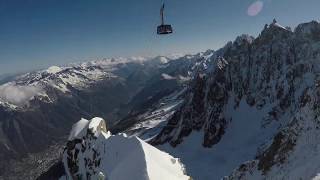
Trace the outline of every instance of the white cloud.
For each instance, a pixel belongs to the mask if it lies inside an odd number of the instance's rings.
[[[0,99],[6,101],[15,105],[22,105],[26,103],[35,96],[39,94],[43,91],[40,87],[34,86],[21,86],[11,83],[6,83],[8,84],[1,85],[0,88]]]

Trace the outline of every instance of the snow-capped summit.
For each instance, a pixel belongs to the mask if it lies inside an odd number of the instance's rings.
[[[137,137],[128,137],[124,134],[116,135],[110,135],[110,132],[106,128],[105,121],[101,118],[94,118],[89,121],[82,119],[74,125],[71,131],[68,144],[63,154],[63,163],[67,174],[59,179],[97,179],[120,180],[161,180],[165,179],[176,180],[188,180],[191,178],[185,174],[184,166],[180,163],[179,159],[173,157],[168,154],[161,151],[143,141]]]
[[[281,39],[288,38],[294,34],[291,29],[290,27],[285,27],[281,25],[275,20],[270,24],[266,24],[263,30],[260,35],[256,38],[256,43],[262,44],[263,43],[270,42]]]
[[[57,66],[53,66],[49,67],[46,71],[48,73],[50,73],[54,74],[59,72],[62,71],[62,68],[61,68]]]
[[[159,134],[149,142],[181,159],[186,166],[188,173],[196,179],[220,179],[227,175],[226,179],[252,180],[257,179],[313,179],[320,171],[320,149],[319,142],[320,132],[319,105],[320,39],[320,23],[315,21],[299,25],[294,32],[282,27],[275,20],[271,25],[267,25],[260,35],[250,43],[229,43],[223,48],[216,51],[208,65],[213,64],[220,68],[208,68],[209,71],[200,71],[195,74],[186,92],[183,104],[177,109]],[[198,64],[204,63],[207,59],[202,59]]]
[[[168,63],[168,59],[165,57],[161,56],[160,58],[159,56],[159,61],[163,64]]]
[[[81,65],[77,65],[65,67],[52,66],[45,70],[38,71],[29,73],[19,76],[13,81],[6,84],[0,86],[0,101],[7,100],[7,103],[22,106],[28,103],[34,97],[41,101],[48,102],[54,101],[53,93],[47,92],[53,90],[57,93],[67,94],[71,94],[73,89],[77,89],[79,90],[90,87],[91,84],[113,77],[112,73],[105,70],[102,67],[94,65]]]
[[[274,19],[270,26],[271,28],[272,26],[275,27],[285,30],[289,30],[288,29],[278,23],[276,19]]]
[[[161,65],[168,63],[170,60],[170,59],[164,56],[158,56],[154,58],[150,61],[149,62],[154,64]]]

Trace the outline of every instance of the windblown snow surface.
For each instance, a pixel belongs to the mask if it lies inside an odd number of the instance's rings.
[[[91,128],[95,125],[98,126],[103,119],[99,118],[94,118],[90,121],[82,119],[73,126],[69,139],[70,140],[78,140],[82,139],[82,142],[75,145],[74,149],[70,149],[68,152],[64,152],[63,161],[65,167],[69,178],[76,177],[82,177],[82,179],[91,179],[105,178],[109,180],[161,180],[165,179],[172,180],[187,180],[190,178],[185,173],[184,167],[177,158],[174,158],[168,154],[161,151],[150,145],[137,137],[128,137],[124,134],[112,135],[108,132],[99,131],[99,128]],[[78,167],[78,171],[74,172],[73,167]],[[92,130],[96,132],[86,133],[83,132],[90,132],[87,130]],[[59,179],[65,179],[68,177],[64,176]],[[75,162],[72,167],[70,162]],[[73,156],[76,151],[77,156]],[[77,158],[73,160],[69,160],[75,157]],[[89,178],[88,173],[90,174],[90,178]]]
[[[266,26],[259,36],[255,39],[243,35],[216,52],[212,71],[209,65],[207,73],[199,72],[191,84],[189,92],[184,103],[168,121],[167,125],[160,134],[150,142],[158,146],[158,148],[180,158],[186,166],[187,171],[194,179],[205,180],[217,180],[223,178],[232,180],[283,179],[294,180],[318,178],[320,166],[319,123],[319,91],[320,26],[319,22],[314,21],[300,25],[293,31],[274,22]]]
[[[258,149],[266,139],[271,138],[277,128],[275,128],[276,124],[268,125],[268,128],[262,128],[262,119],[267,111],[266,109],[258,110],[254,107],[250,107],[246,102],[242,101],[237,109],[232,108],[234,99],[230,98],[229,106],[226,113],[228,115],[232,122],[220,142],[211,148],[203,148],[202,144],[203,140],[203,131],[194,132],[185,139],[184,142],[176,147],[173,147],[168,144],[158,146],[158,148],[177,157],[181,157],[181,161],[186,165],[187,172],[195,179],[203,180],[208,179],[214,179],[212,180],[220,179],[231,172],[242,163],[249,160],[254,159],[255,156]]]
[[[54,74],[59,72],[63,70],[63,69],[57,66],[53,66],[49,67],[46,71],[47,73],[51,73]]]
[[[160,149],[173,155],[173,156],[181,158],[182,163],[186,165],[186,169],[192,178],[201,180],[212,179],[220,179],[229,174],[242,163],[254,159],[259,148],[271,139],[277,130],[278,124],[274,122],[266,126],[260,123],[271,108],[271,106],[260,110],[254,107],[250,107],[243,99],[239,104],[238,108],[234,109],[234,97],[230,98],[226,111],[227,116],[232,122],[220,142],[211,148],[203,148],[202,144],[203,140],[203,131],[198,132],[194,132],[185,139],[183,143],[175,147],[168,144],[157,146]],[[136,128],[145,128],[148,130],[139,131],[133,134],[138,136],[147,141],[151,139],[162,127],[163,125],[156,123],[158,120],[157,112],[161,113],[161,122],[166,123],[168,118],[174,113],[176,104],[167,103],[164,107],[159,107],[159,109],[151,113],[153,116],[146,116],[144,121],[138,124]],[[173,98],[177,104],[181,103]],[[162,110],[167,108],[171,111]]]
[[[180,96],[185,92],[186,88],[185,88],[180,91],[175,92],[167,96],[160,100],[158,105],[155,108],[148,111],[138,116],[138,117],[140,121],[133,126],[124,132],[129,136],[137,136],[145,141],[148,141],[155,137],[156,135],[160,133],[162,129],[166,124],[168,120],[174,113],[179,106],[183,101]]]

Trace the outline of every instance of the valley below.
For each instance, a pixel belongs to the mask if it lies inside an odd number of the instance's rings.
[[[168,57],[103,59],[63,66],[53,66],[47,69],[7,78],[0,86],[0,179],[12,180],[17,179],[95,179],[102,176],[108,179],[125,179],[120,171],[131,174],[138,179],[162,179],[158,172],[167,173],[169,179],[221,180],[282,179],[294,180],[305,179],[316,179],[320,172],[320,118],[319,104],[320,100],[320,22],[314,21],[300,24],[293,30],[284,27],[275,21],[266,25],[257,38],[247,35],[241,35],[218,50],[209,50],[196,54],[172,58]],[[134,164],[127,159],[137,162],[138,169],[130,171]],[[119,152],[122,158],[128,154],[128,159],[123,158],[115,159]],[[135,156],[128,150],[134,148]],[[135,172],[141,170],[145,176]]]

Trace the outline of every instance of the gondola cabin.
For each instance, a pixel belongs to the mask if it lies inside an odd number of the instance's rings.
[[[161,35],[165,34],[169,34],[173,32],[171,25],[159,25],[157,28],[157,34]]]
[[[174,32],[173,31],[172,26],[168,24],[164,24],[164,4],[163,4],[160,11],[161,21],[161,26],[160,24],[157,28],[157,34],[160,35],[170,34]]]

